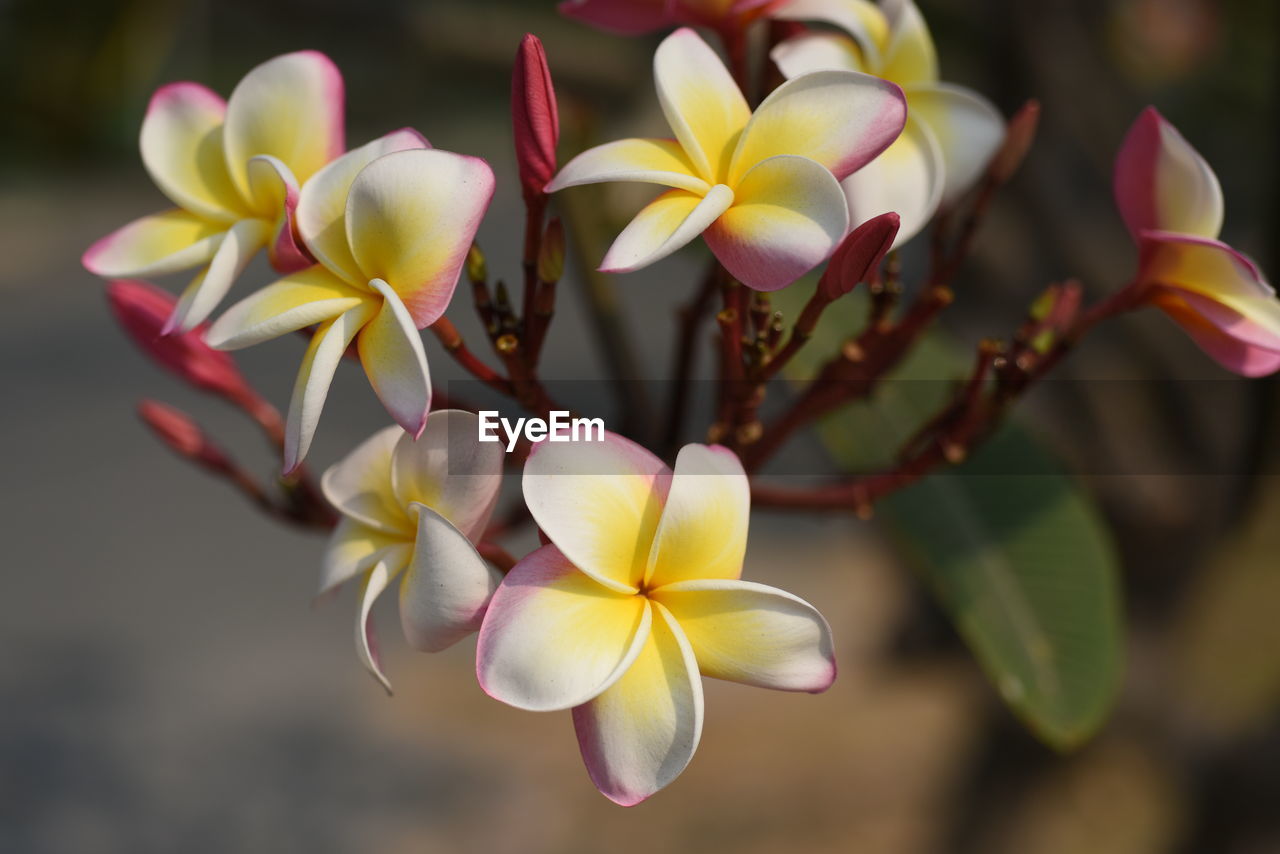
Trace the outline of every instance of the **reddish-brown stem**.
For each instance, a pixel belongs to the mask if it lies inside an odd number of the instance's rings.
[[[672,453],[680,441],[687,410],[693,369],[700,330],[710,309],[719,285],[722,267],[713,259],[710,263],[698,292],[691,301],[678,310],[679,326],[668,401],[666,433],[663,439],[663,448]]]
[[[460,333],[451,321],[443,316],[429,327],[445,349],[461,367],[478,380],[500,392],[509,395],[513,394],[512,384],[470,351]]]
[[[490,562],[504,574],[508,573],[517,563],[517,559],[504,548],[496,543],[488,541],[481,541],[476,547],[481,556]]]

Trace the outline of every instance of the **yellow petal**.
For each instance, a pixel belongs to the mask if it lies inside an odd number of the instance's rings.
[[[592,781],[607,798],[625,807],[637,804],[672,782],[688,765],[700,741],[703,719],[703,691],[693,650],[676,622],[661,604],[653,603],[652,631],[641,651],[623,677],[594,699],[574,709],[573,718],[582,755]]]
[[[683,190],[671,190],[661,195],[642,210],[615,240],[602,262],[600,271],[612,273],[630,272],[642,268],[666,257],[694,240],[730,207],[734,199],[733,191],[723,184],[712,187],[705,197]]]
[[[83,255],[82,262],[91,273],[108,278],[164,275],[204,264],[211,260],[223,240],[227,226],[177,208],[137,219],[94,243]]]
[[[697,176],[697,169],[677,141],[662,139],[623,139],[587,150],[570,161],[546,187],[546,192],[551,193],[569,187],[603,182],[624,181],[652,183],[684,189],[699,195],[706,195],[711,185]]]
[[[686,579],[736,579],[740,575],[746,546],[750,511],[750,487],[740,461],[734,453],[723,447],[689,444],[682,449],[677,458],[667,499],[651,550],[646,575],[646,586],[657,587]]]
[[[882,7],[890,25],[889,43],[885,50],[881,67],[876,73],[903,86],[934,83],[938,81],[938,68],[936,52],[930,33],[922,15],[913,0],[883,0]]]
[[[740,90],[716,53],[692,29],[682,28],[669,35],[659,47],[654,57],[654,73],[660,104],[673,132],[700,176],[710,184],[723,183],[722,177],[735,141],[750,119],[751,111]]]
[[[615,593],[574,568],[554,546],[545,546],[522,559],[508,574],[489,604],[477,644],[477,676],[482,689],[492,697],[522,709],[540,711],[571,708],[591,699],[622,677],[648,639],[652,617],[643,596]]]
[[[227,309],[210,328],[207,337],[208,343],[218,349],[233,350],[249,346],[332,319],[363,302],[371,300],[370,296],[351,287],[318,265],[293,274],[265,287]]]
[[[226,104],[219,96],[203,86],[193,83],[177,83],[160,88],[152,98],[140,133],[140,147],[144,165],[158,187],[176,204],[207,219],[227,224],[248,214],[245,198],[238,192],[229,175],[222,142]]]

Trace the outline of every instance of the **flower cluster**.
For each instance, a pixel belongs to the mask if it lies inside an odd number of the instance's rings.
[[[171,448],[245,490],[261,507],[293,522],[332,529],[320,581],[320,593],[358,580],[360,591],[355,635],[359,661],[389,690],[370,618],[373,603],[399,577],[400,623],[409,646],[435,652],[477,632],[476,673],[481,688],[496,699],[525,710],[571,710],[585,764],[595,785],[615,803],[633,805],[672,782],[696,750],[703,722],[702,676],[787,691],[823,692],[836,676],[832,631],[818,610],[798,597],[742,578],[754,483],[748,477],[793,426],[838,404],[847,366],[856,363],[861,378],[886,372],[949,299],[950,256],[907,317],[894,321],[888,254],[981,185],[983,198],[1008,178],[1030,144],[1035,110],[1021,112],[1008,129],[996,109],[978,94],[940,81],[936,51],[923,17],[911,0],[567,0],[567,15],[622,33],[646,32],[675,25],[704,26],[719,34],[733,54],[759,19],[788,23],[769,57],[785,80],[754,105],[748,63],[732,72],[702,35],[687,26],[668,34],[657,49],[652,67],[670,138],[621,139],[581,152],[560,169],[558,105],[541,43],[527,36],[518,53],[512,99],[521,193],[527,212],[524,317],[516,317],[504,292],[489,291],[484,256],[472,242],[496,190],[493,172],[482,159],[433,148],[419,132],[403,128],[346,151],[342,77],[325,56],[306,50],[272,59],[248,73],[227,100],[196,83],[170,84],[156,93],[142,122],[140,145],[146,171],[175,207],[124,225],[84,255],[84,266],[113,281],[108,294],[122,325],[154,359],[202,389],[244,408],[276,439],[283,457],[285,499],[277,502],[201,431],[189,416],[151,401],[141,417]],[[662,188],[612,242],[601,270],[622,273],[648,267],[701,237],[713,255],[723,299],[718,444],[685,444],[670,462],[625,437],[538,445],[511,458],[523,459],[522,502],[515,509],[537,525],[545,544],[517,560],[497,544],[492,520],[508,458],[500,445],[479,442],[477,416],[464,408],[435,409],[421,330],[431,328],[462,367],[536,413],[547,411],[536,363],[564,264],[564,228],[546,215],[554,193],[587,183],[637,181]],[[1154,305],[1177,321],[1213,358],[1237,373],[1253,376],[1280,370],[1280,305],[1253,262],[1218,240],[1224,200],[1211,168],[1154,109],[1143,114],[1125,140],[1115,170],[1115,194],[1139,251],[1138,272],[1126,287],[1079,315],[1075,290],[1052,288],[1053,306],[1031,317],[1024,340],[1049,338],[1041,349],[1008,361],[998,379],[1002,404],[1037,378],[1099,318]],[[823,370],[821,385],[763,441],[754,417],[766,384],[808,339],[825,307],[865,281],[874,288],[872,329]],[[393,422],[324,473],[313,491],[302,468],[335,373],[345,356],[357,359]],[[907,456],[903,471],[826,493],[859,510],[981,434],[977,405],[990,362],[935,423],[926,454]],[[252,390],[226,352],[299,331],[309,336],[286,419]],[[504,376],[468,350],[446,315],[464,268]],[[826,262],[818,286],[784,345],[766,294],[792,285]],[[251,259],[262,249],[280,277],[213,316]],[[136,279],[198,269],[178,298]]]

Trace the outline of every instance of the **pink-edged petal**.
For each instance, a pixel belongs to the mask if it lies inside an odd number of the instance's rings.
[[[1215,239],[1219,235],[1224,215],[1224,202],[1218,179],[1206,161],[1154,107],[1143,111],[1128,132],[1115,161],[1113,183],[1117,206],[1131,234],[1138,241],[1144,230],[1159,230]]]
[[[699,195],[706,195],[711,185],[697,175],[697,169],[676,140],[632,138],[620,140],[592,148],[573,158],[546,187],[546,192],[552,193],[569,187],[603,182],[626,181],[650,183],[683,189]]]
[[[771,291],[787,286],[827,258],[849,229],[849,214],[844,193],[833,175],[820,164],[801,156],[776,156],[762,162],[744,176],[736,188],[734,205],[703,233],[709,247],[734,277],[754,290]]]
[[[360,662],[388,693],[392,693],[391,684],[382,671],[378,645],[371,617],[372,608],[377,599],[387,588],[396,573],[397,569],[390,566],[386,560],[379,560],[373,566],[366,578],[359,595],[359,603],[355,633],[357,653]]]
[[[200,84],[183,82],[167,85],[159,89],[151,99],[140,133],[140,146],[143,163],[155,183],[175,204],[207,219],[228,224],[248,214],[245,198],[236,190],[229,175],[222,144],[226,104],[218,95]]]
[[[603,442],[537,443],[526,463],[522,484],[526,503],[540,530],[584,573],[614,592],[635,593],[645,573],[650,548],[670,484],[671,470],[645,447],[607,431]]]
[[[414,505],[418,513],[418,533],[412,557],[402,581],[399,601],[402,627],[407,641],[417,650],[431,652],[443,650],[480,628],[486,607],[502,579],[502,574],[486,563],[465,535],[432,509],[423,505]]]
[[[382,156],[398,151],[430,148],[429,142],[416,131],[405,128],[387,134],[341,156],[318,171],[302,188],[296,213],[298,232],[310,252],[324,265],[353,284],[362,284],[366,281],[351,254],[346,235],[345,214],[348,196],[352,183],[363,168]]]
[[[321,488],[327,500],[343,515],[379,532],[405,538],[412,537],[415,528],[393,491],[392,463],[397,444],[406,434],[400,426],[391,426],[377,432],[363,442],[341,460],[326,470],[321,480]]]
[[[790,0],[771,12],[771,17],[779,20],[812,21],[831,24],[848,34],[834,33],[829,36],[848,42],[852,39],[852,44],[847,44],[843,49],[852,51],[855,64],[826,65],[807,63],[803,66],[788,68],[779,63],[779,67],[788,78],[810,71],[831,68],[845,68],[873,73],[881,66],[881,50],[888,46],[890,35],[889,21],[879,7],[868,0]],[[800,36],[787,42],[796,42],[808,36]],[[830,49],[823,45],[824,52]]]
[[[481,159],[435,150],[408,150],[385,155],[363,169],[351,185],[345,216],[347,238],[355,261],[365,279],[383,279],[400,296],[418,328],[424,328],[444,314],[477,229],[494,193],[494,176],[489,166]]]
[[[557,7],[561,14],[607,31],[623,35],[638,35],[666,27],[674,21],[670,10],[674,0],[562,0]]]
[[[781,42],[770,51],[770,57],[787,80],[806,74],[826,70],[866,71],[858,45],[851,38],[836,33],[808,32]]]
[[[413,550],[412,543],[367,526],[354,519],[342,517],[331,535],[325,552],[317,595],[323,595],[362,573],[369,572],[378,561],[385,561],[393,573],[408,564]]]
[[[910,111],[910,120],[926,124],[936,139],[942,156],[945,179],[942,201],[944,205],[951,204],[978,181],[1005,138],[1005,123],[998,111],[989,101],[971,90],[947,84],[930,85],[905,89]]]
[[[597,696],[622,676],[647,643],[652,619],[647,601],[642,596],[622,594],[607,589],[575,568],[555,546],[547,545],[525,557],[511,569],[491,599],[479,635],[477,649],[477,678],[483,690],[494,698],[519,708],[538,711],[572,708]]]
[[[1159,288],[1152,301],[1174,320],[1208,355],[1229,371],[1247,377],[1267,376],[1280,370],[1280,336],[1242,315],[1208,299],[1183,290]]]
[[[351,309],[338,317],[318,327],[304,356],[294,388],[286,421],[284,457],[284,471],[287,475],[298,467],[309,449],[326,398],[338,365],[347,349],[358,333],[371,317],[374,309],[367,303]]]
[[[344,86],[340,72],[328,57],[318,52],[307,50],[278,56],[254,68],[238,84],[228,100],[223,138],[227,164],[232,180],[246,198],[252,198],[248,168],[250,159],[259,155],[271,155],[286,164],[301,185],[323,166],[344,151]]]
[[[751,117],[751,110],[737,85],[719,57],[693,29],[681,28],[670,35],[661,43],[654,56],[654,70],[657,92],[664,115],[689,160],[708,183],[723,183],[723,176],[733,144]]]
[[[1141,238],[1140,266],[1137,281],[1144,284],[1164,285],[1192,292],[1221,304],[1280,334],[1280,303],[1276,299],[1274,290],[1251,259],[1229,246],[1216,240],[1166,232],[1144,232]]]
[[[227,229],[226,225],[208,220],[179,209],[174,209],[139,218],[95,242],[82,256],[82,264],[93,274],[108,278],[164,275],[202,265],[211,260],[222,242]]]
[[[164,330],[165,334],[175,331],[187,332],[207,320],[229,291],[237,278],[256,254],[270,239],[271,225],[263,220],[247,219],[236,222],[226,233],[207,267],[197,275],[180,296],[173,313]]]
[[[736,580],[686,580],[651,591],[651,599],[668,607],[690,641],[703,675],[778,690],[821,693],[835,680],[836,670],[831,632],[828,623],[812,605],[785,591],[755,583]]]
[[[898,82],[904,86],[920,83],[928,84],[938,81],[938,64],[935,46],[923,17],[913,0],[881,0],[881,7],[889,23],[890,33],[887,46],[884,51],[878,74]]]
[[[596,698],[573,709],[573,718],[582,756],[594,785],[609,799],[625,807],[637,804],[672,782],[686,768],[699,743],[703,721],[703,693],[695,655],[681,628],[662,604],[653,603],[652,629],[644,646],[625,674]]]
[[[909,119],[903,134],[884,153],[843,181],[842,186],[848,201],[851,222],[860,223],[887,212],[899,213],[901,224],[893,246],[901,246],[921,231],[934,216],[943,197],[946,175],[941,151],[928,125],[913,116]]]
[[[741,462],[733,452],[723,447],[691,444],[681,449],[676,460],[670,488],[649,557],[645,587],[657,587],[688,579],[737,579],[740,575],[746,547],[750,509],[750,486]]]
[[[402,436],[394,449],[390,471],[392,495],[396,504],[407,507],[417,503],[432,508],[472,541],[477,541],[487,524],[501,487],[504,453],[499,443],[481,443],[478,439],[479,420],[475,413],[459,410],[438,410],[429,415],[422,436],[416,440],[407,434]]]
[[[296,179],[290,169],[278,158],[264,155],[250,159],[248,173],[256,209],[260,210],[262,218],[274,223],[274,233],[267,247],[270,263],[278,272],[289,273],[304,269],[315,263],[296,234],[296,209],[299,202],[300,192]]]
[[[368,293],[356,290],[318,265],[288,276],[239,301],[224,312],[211,326],[206,338],[210,346],[223,350],[234,350],[260,343],[332,319],[362,303],[371,301]]]
[[[432,391],[428,367],[420,333],[398,295],[383,281],[374,278],[370,284],[383,298],[380,309],[358,334],[357,345],[359,357],[375,393],[393,419],[411,435],[417,438],[425,427]]]
[[[899,135],[904,127],[907,111],[905,98],[896,84],[857,71],[816,71],[788,81],[772,92],[756,110],[738,142],[729,171],[729,184],[735,187],[747,172],[768,158],[780,155],[799,155],[815,160],[841,180],[868,163],[887,148]]]
[[[666,257],[698,237],[734,203],[734,193],[725,185],[717,184],[704,197],[682,190],[671,190],[661,195],[642,210],[615,240],[599,267],[602,272],[621,273],[638,270]]]

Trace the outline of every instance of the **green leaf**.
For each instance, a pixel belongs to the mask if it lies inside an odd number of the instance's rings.
[[[1068,750],[1090,738],[1105,720],[1115,700],[1121,673],[1122,630],[1118,563],[1108,528],[1090,499],[1022,427],[1009,422],[963,465],[931,476],[879,502],[877,510],[950,617],[1001,696],[1037,737],[1056,749]],[[898,446],[932,414],[950,391],[949,374],[958,382],[972,360],[933,335],[877,390],[870,405],[856,405],[829,416],[819,427],[822,439],[841,465],[852,471],[887,466]],[[855,324],[848,316],[825,319],[809,346],[808,359],[828,357]]]

